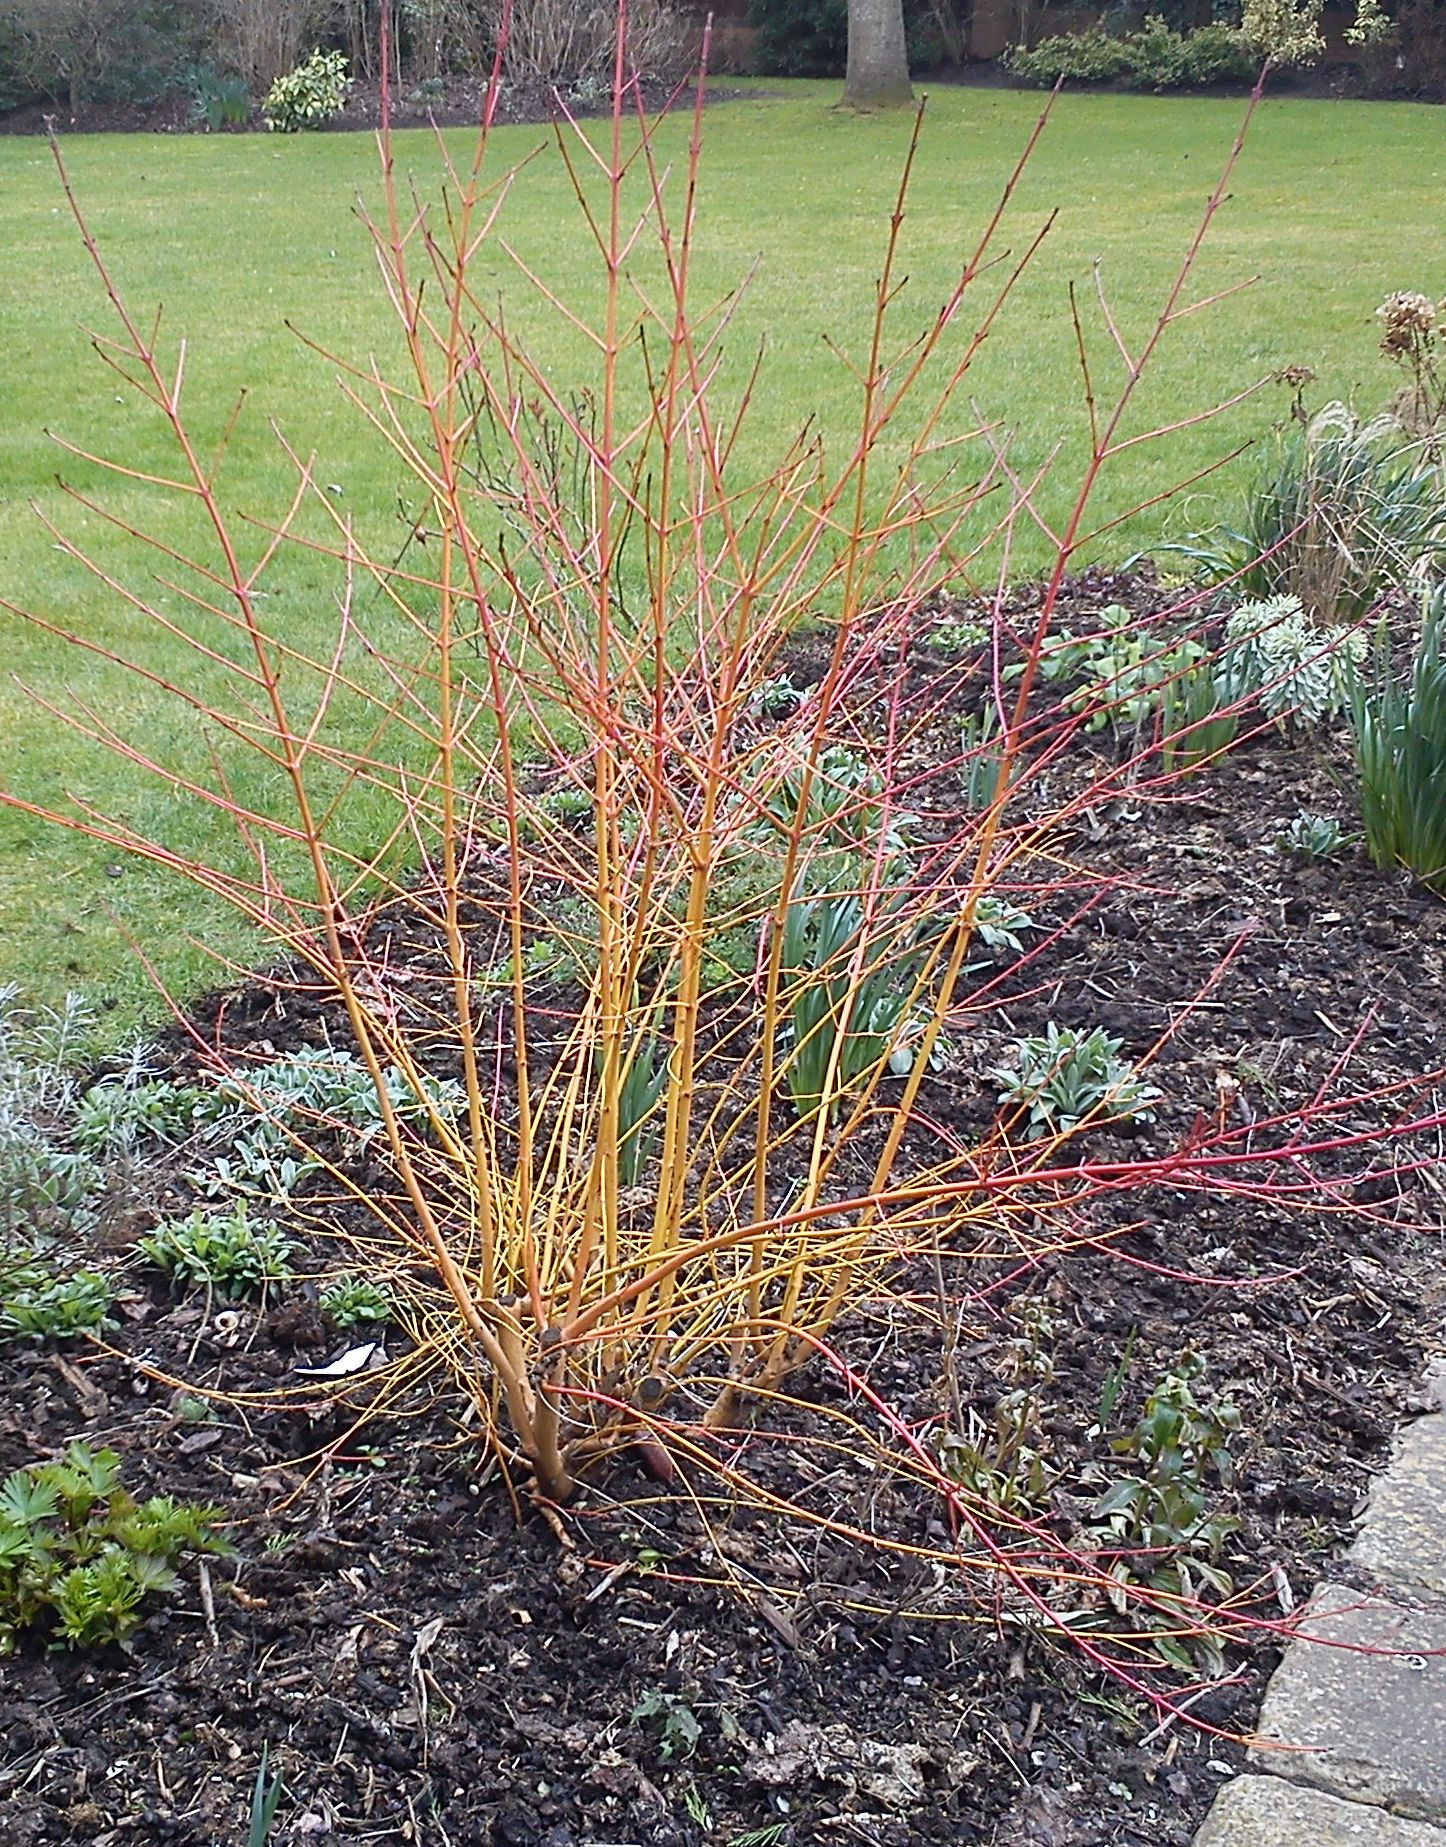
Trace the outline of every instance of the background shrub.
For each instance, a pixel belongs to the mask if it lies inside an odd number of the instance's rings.
[[[192,97],[192,124],[213,133],[225,127],[243,126],[250,118],[251,96],[245,80],[235,73],[220,73],[210,63],[193,68],[187,78]]]
[[[1348,43],[1357,48],[1368,92],[1380,95],[1406,95],[1434,101],[1446,98],[1446,10],[1438,0],[1408,0],[1402,5],[1390,0],[1357,0],[1356,20],[1345,36]]]
[[[317,50],[293,71],[275,81],[262,107],[268,129],[278,132],[291,133],[322,127],[342,112],[351,87],[346,57],[338,51],[325,52]]]
[[[1029,85],[1051,87],[1059,80],[1087,83],[1121,82],[1128,87],[1159,92],[1228,83],[1253,83],[1259,63],[1236,28],[1220,23],[1181,33],[1158,15],[1150,15],[1138,31],[1117,38],[1100,27],[1081,34],[1053,36],[1031,50],[1015,46],[1003,60],[1016,78]]]
[[[847,57],[847,16],[845,0],[752,0],[750,19],[758,31],[755,50],[757,68],[764,74],[805,77],[832,76],[842,73]]]
[[[1152,17],[1128,43],[1133,62],[1132,87],[1163,91],[1225,83],[1252,83],[1257,73],[1258,62],[1237,30],[1225,25],[1210,25],[1185,35],[1174,31],[1159,17]]]
[[[27,0],[0,0],[0,105],[43,99],[74,108],[87,101],[150,103],[177,87],[186,68],[203,53],[207,35],[205,13],[193,0]]]
[[[1396,88],[1430,100],[1446,99],[1446,10],[1438,0],[1413,0],[1399,11],[1390,73]]]
[[[566,87],[593,80],[611,86],[617,24],[616,0],[514,0],[505,55],[506,74],[514,80],[531,80]],[[688,22],[674,0],[631,0],[628,18],[628,53],[630,68],[643,77],[667,79],[681,73],[690,41]],[[481,16],[483,35],[488,45],[495,44],[504,11],[503,0],[485,0]]]
[[[1061,79],[1084,82],[1108,82],[1123,79],[1131,68],[1131,59],[1123,40],[1112,36],[1100,27],[1083,33],[1061,35],[1047,39],[1031,50],[1020,46],[1010,48],[1003,60],[1006,66],[1022,83],[1048,88]]]

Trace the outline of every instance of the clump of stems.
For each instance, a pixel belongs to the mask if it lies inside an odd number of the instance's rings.
[[[180,497],[201,528],[191,551],[167,547],[168,592],[126,592],[178,657],[164,688],[185,720],[221,740],[208,776],[81,708],[70,721],[230,827],[234,851],[184,855],[122,816],[76,805],[50,817],[183,876],[238,909],[282,956],[279,989],[307,992],[372,1077],[380,1119],[362,1182],[319,1140],[314,1159],[357,1208],[345,1218],[353,1265],[397,1277],[405,1323],[472,1401],[484,1444],[545,1501],[567,1501],[587,1469],[622,1448],[710,1463],[736,1488],[723,1439],[827,1347],[833,1325],[916,1257],[953,1265],[1006,1250],[1027,1261],[1073,1239],[1092,1198],[1132,1186],[1265,1191],[1272,1159],[1300,1197],[1324,1096],[1271,1137],[1222,1123],[1127,1164],[1089,1164],[1067,1145],[1089,1126],[1000,1124],[975,1146],[930,1130],[920,1095],[941,1037],[991,1004],[977,982],[979,906],[1054,880],[1056,835],[1158,755],[1155,741],[1067,797],[1042,794],[1081,717],[1035,698],[1063,583],[1093,531],[1088,510],[1102,470],[1149,438],[1129,423],[1139,385],[1170,329],[1204,304],[1186,299],[1201,242],[1227,191],[1233,157],[1152,325],[1132,344],[1100,295],[1116,381],[1106,390],[1079,321],[1089,451],[1063,525],[1054,528],[996,432],[953,433],[970,369],[1044,231],[1003,263],[1001,235],[1042,120],[941,305],[910,323],[902,283],[912,141],[851,370],[857,416],[841,446],[809,428],[760,465],[747,465],[764,372],[731,389],[723,344],[737,300],[698,301],[704,87],[675,171],[630,79],[621,7],[611,117],[599,130],[563,119],[554,148],[599,263],[595,298],[568,302],[510,252],[501,227],[515,172],[496,169],[489,111],[468,167],[439,139],[446,209],[428,209],[402,187],[385,133],[375,248],[406,356],[402,369],[334,362],[371,438],[390,447],[428,541],[396,553],[368,541],[297,454],[295,500],[263,537],[232,517],[184,402],[184,366],[127,306],[76,209],[120,326],[102,353],[159,416],[178,460],[169,480],[108,463],[125,484]],[[905,664],[943,589],[991,568],[1000,574],[988,676],[988,766],[955,812],[916,813],[911,770],[930,718],[909,702]],[[339,614],[332,648],[307,654],[263,592],[298,549],[335,567]],[[591,377],[564,385],[494,296],[499,259],[589,354]],[[1010,638],[1017,674],[1002,670],[1002,579],[1019,525],[1040,527],[1054,548],[1037,613]],[[783,723],[767,715],[791,636],[824,615],[820,669]],[[910,1471],[983,1532],[914,1433],[858,1387]],[[810,799],[843,747],[869,762],[850,790]],[[806,953],[812,905],[843,919],[828,956]],[[230,690],[203,698],[185,672],[187,654]],[[542,937],[568,951],[535,980]],[[438,1077],[461,1084],[461,1108],[438,1103]],[[398,968],[391,946],[404,937],[426,954]],[[986,738],[958,741],[956,771]]]

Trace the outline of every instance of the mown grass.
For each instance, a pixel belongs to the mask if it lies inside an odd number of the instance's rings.
[[[218,435],[238,391],[249,392],[227,472],[227,502],[264,520],[281,512],[293,479],[270,427],[274,421],[384,549],[406,535],[397,466],[362,431],[324,364],[287,325],[350,357],[390,351],[395,338],[354,201],[376,196],[373,140],[337,137],[82,138],[66,148],[75,183],[119,277],[136,307],[164,303],[169,328],[188,337],[188,393],[203,435]],[[1429,263],[1446,160],[1438,113],[1423,107],[1279,100],[1264,107],[1199,277],[1198,293],[1259,276],[1258,285],[1179,328],[1160,357],[1140,414],[1181,417],[1288,362],[1316,368],[1316,396],[1380,397],[1371,310],[1392,287],[1441,288]],[[810,417],[845,429],[853,392],[823,336],[849,344],[862,328],[909,124],[901,119],[852,120],[832,114],[835,86],[791,84],[718,107],[708,118],[705,160],[704,281],[721,289],[758,264],[730,343],[739,375],[760,337],[771,355],[751,440],[761,457]],[[1058,223],[975,370],[970,396],[1011,430],[1022,465],[1061,448],[1047,505],[1062,506],[1083,435],[1066,287],[1088,281],[1097,257],[1127,332],[1144,330],[1196,222],[1243,112],[1236,100],[1066,96],[1020,192],[1012,243],[1056,207]],[[0,321],[7,380],[0,462],[0,595],[58,621],[143,650],[164,671],[166,653],[50,541],[30,504],[142,572],[152,567],[59,493],[56,471],[85,490],[101,486],[96,468],[61,455],[45,430],[143,464],[164,458],[154,427],[88,349],[85,327],[104,329],[103,304],[41,143],[0,141],[8,245]],[[78,986],[126,1022],[157,1006],[130,937],[181,994],[210,978],[196,935],[245,964],[259,948],[170,880],[9,812],[0,816],[0,974],[41,1000]],[[142,739],[174,727],[153,694],[1,613],[3,780],[35,801],[101,797],[131,813],[160,808],[173,846],[201,845],[210,824],[55,722],[40,701],[81,698]],[[906,237],[908,274],[921,318],[934,308],[993,202],[1040,105],[1026,93],[947,89],[932,96]],[[1286,405],[1279,389],[1158,449],[1134,451],[1102,485],[1099,514],[1117,514],[1262,433]],[[510,241],[566,294],[590,290],[594,269],[557,163],[545,157],[526,168],[508,211]],[[296,557],[272,586],[273,607],[317,646],[331,618],[335,588],[317,563]],[[587,381],[583,348],[498,260],[495,285],[565,376]],[[1122,529],[1110,542],[1116,555],[1210,518],[1214,485]],[[127,520],[181,538],[183,517],[113,483],[105,490]],[[437,166],[430,135],[400,135],[398,157],[430,188]],[[499,155],[519,158],[543,136],[526,128],[499,135]],[[199,762],[208,740],[178,741]],[[665,137],[681,152],[681,121]]]

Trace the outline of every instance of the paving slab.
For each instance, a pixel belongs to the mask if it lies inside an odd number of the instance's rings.
[[[1409,1425],[1399,1434],[1389,1469],[1373,1484],[1366,1520],[1348,1556],[1384,1586],[1404,1589],[1418,1596],[1446,1597],[1446,1416],[1441,1415],[1442,1393],[1446,1385],[1446,1372],[1437,1364],[1428,1371],[1426,1386],[1427,1399],[1436,1403],[1437,1411]]]
[[[1334,1583],[1319,1587],[1304,1616],[1303,1630],[1322,1641],[1294,1640],[1270,1683],[1261,1712],[1258,1735],[1297,1749],[1254,1749],[1251,1754],[1254,1768],[1343,1797],[1437,1823],[1446,1822],[1446,1653],[1446,1620],[1446,1610],[1419,1611]]]
[[[1421,1821],[1400,1819],[1381,1809],[1350,1802],[1273,1776],[1245,1775],[1223,1787],[1195,1840],[1195,1847],[1446,1847],[1446,1832]]]

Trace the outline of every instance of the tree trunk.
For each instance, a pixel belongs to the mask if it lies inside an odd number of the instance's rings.
[[[844,106],[864,111],[907,105],[913,96],[909,75],[903,15],[903,0],[848,0],[848,58]]]

